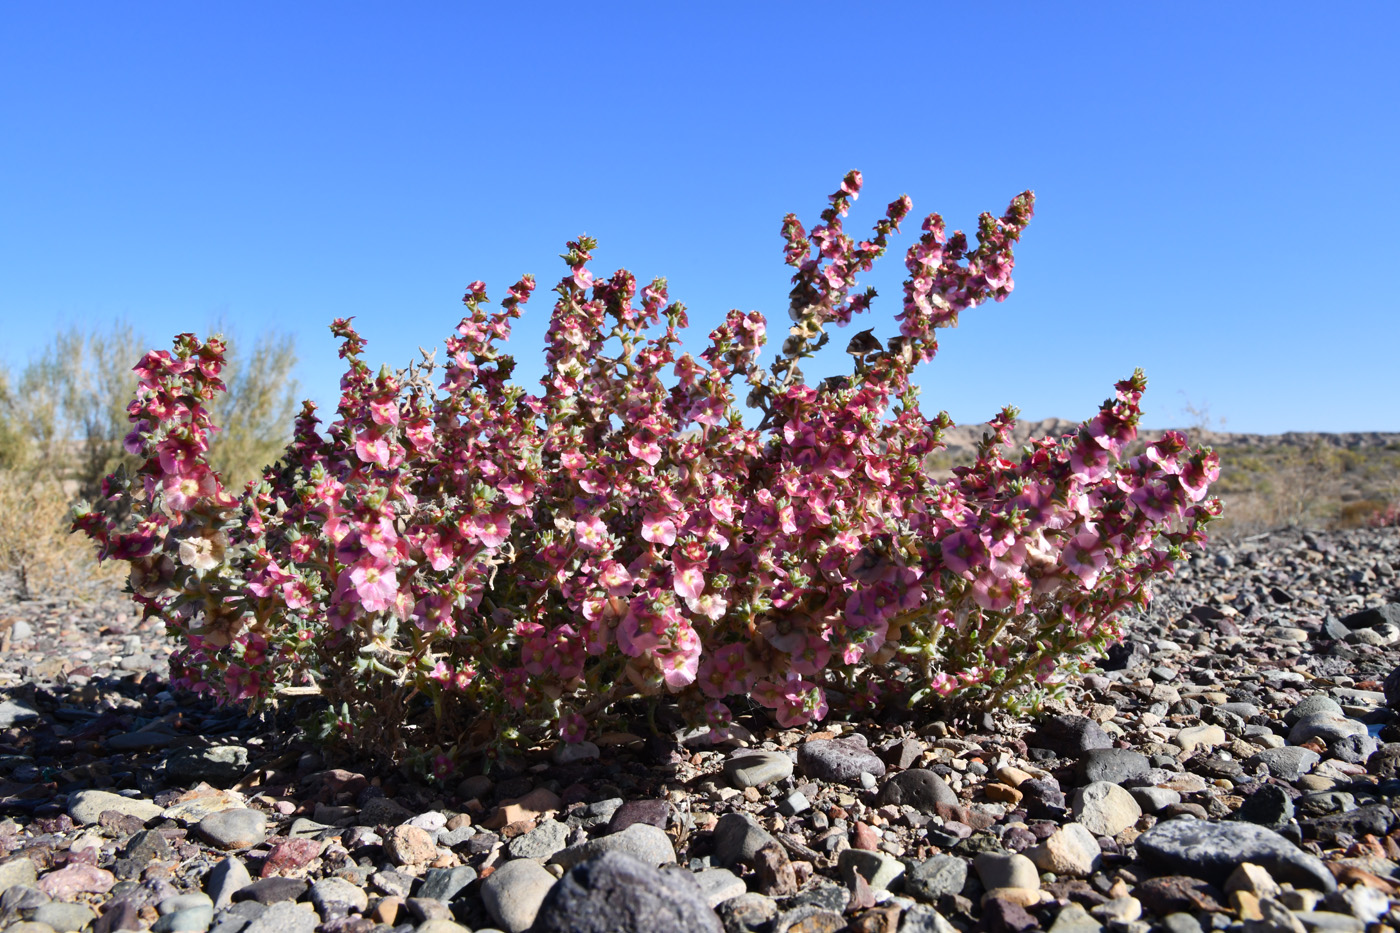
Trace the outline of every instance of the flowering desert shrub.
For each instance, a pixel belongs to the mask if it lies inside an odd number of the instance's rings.
[[[134,477],[109,477],[102,500],[76,514],[105,557],[129,561],[133,596],[182,640],[173,671],[182,686],[257,705],[292,692],[316,692],[329,701],[328,730],[355,744],[399,755],[433,746],[464,752],[552,736],[576,742],[622,699],[672,696],[691,721],[724,729],[734,698],[752,697],[786,726],[823,718],[832,705],[1033,702],[1118,636],[1116,613],[1148,599],[1151,578],[1168,572],[1219,509],[1205,492],[1218,473],[1216,458],[1171,432],[1123,463],[1118,456],[1135,436],[1144,379],[1138,371],[1077,432],[1007,450],[1014,408],[992,419],[975,462],[940,484],[922,468],[951,420],[921,414],[910,373],[938,350],[935,334],[969,308],[1012,292],[1013,247],[1032,215],[1033,195],[1020,194],[1000,218],[981,215],[974,245],[931,214],[908,252],[899,333],[882,342],[867,329],[849,340],[853,374],[807,386],[798,366],[869,305],[875,293],[852,291],[912,210],[907,196],[891,203],[867,240],[846,235],[842,222],[862,183],[852,171],[810,232],[791,214],[781,226],[794,284],[782,352],[766,371],[757,362],[768,328],[762,314],[731,311],[698,357],[678,348],[687,313],[660,278],[641,288],[628,271],[594,277],[591,238],[570,241],[551,319],[540,395],[510,383],[515,361],[500,349],[536,284],[526,275],[491,312],[483,283],[473,282],[440,380],[430,357],[401,371],[371,371],[349,320],[332,324],[347,365],[337,419],[323,430],[308,402],[283,460],[235,497],[206,462],[211,403],[221,388],[222,342],[185,335],[141,360],[127,449],[145,460]],[[735,402],[740,392],[762,420],[747,428]],[[134,517],[122,525],[110,518],[124,502]]]

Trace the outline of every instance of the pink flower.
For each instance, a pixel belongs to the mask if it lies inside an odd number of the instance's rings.
[[[649,513],[643,517],[641,531],[643,539],[654,544],[669,546],[675,543],[677,531],[675,524],[667,515],[660,513]]]
[[[1108,557],[1103,548],[1102,542],[1098,535],[1089,531],[1082,531],[1065,546],[1061,553],[1061,561],[1066,568],[1079,577],[1085,587],[1092,587],[1107,564]]]
[[[560,716],[558,729],[561,739],[568,744],[575,744],[583,741],[587,733],[587,720],[582,714],[575,712],[568,712]]]
[[[502,512],[496,512],[483,516],[476,516],[470,521],[468,534],[480,541],[482,545],[488,548],[498,548],[506,541],[510,534],[511,526],[509,514]]]
[[[392,567],[381,563],[371,556],[364,556],[349,571],[349,580],[359,598],[360,603],[366,611],[374,612],[386,609],[393,604],[399,592],[397,577]]]
[[[628,440],[628,448],[631,454],[649,465],[654,466],[660,460],[662,451],[660,447],[655,440],[643,440],[639,435],[635,435]]]
[[[675,592],[688,601],[698,599],[704,590],[705,586],[705,580],[701,565],[682,565],[678,566],[673,576],[673,587]]]
[[[990,552],[978,533],[970,529],[962,529],[943,539],[940,545],[944,566],[953,573],[962,576],[969,576],[975,567],[984,566],[990,559]]]
[[[369,406],[371,418],[374,423],[383,426],[395,426],[399,424],[400,414],[396,399],[388,399],[372,401]]]
[[[627,569],[615,560],[605,560],[600,567],[598,581],[607,591],[610,596],[621,597],[629,595],[633,584],[632,578]]]
[[[369,431],[361,433],[356,439],[355,450],[358,457],[365,463],[374,464],[387,469],[390,463],[391,453],[387,439]]]
[[[714,620],[720,620],[728,609],[728,602],[721,596],[711,593],[707,593],[698,597],[685,599],[687,606],[692,613]]]
[[[165,495],[165,503],[168,509],[174,512],[182,512],[188,510],[201,498],[212,496],[219,490],[217,477],[207,467],[200,465],[184,475],[167,475],[162,481],[162,489]]]
[[[580,549],[590,552],[598,552],[607,543],[608,533],[606,526],[601,519],[594,515],[589,515],[576,520],[574,527],[575,539]]]

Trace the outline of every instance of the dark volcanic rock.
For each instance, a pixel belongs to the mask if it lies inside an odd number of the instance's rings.
[[[1059,755],[1077,757],[1091,749],[1105,749],[1113,747],[1113,739],[1096,722],[1084,716],[1056,715],[1042,721],[1036,731],[1027,735],[1025,739],[1029,746],[1048,749]]]
[[[877,805],[911,806],[924,813],[933,814],[938,803],[955,805],[959,802],[957,796],[941,777],[928,769],[911,769],[898,773],[888,780],[881,789],[877,798]]]
[[[1336,881],[1331,873],[1318,858],[1305,852],[1275,832],[1252,823],[1232,822],[1217,823],[1190,819],[1177,819],[1158,824],[1136,839],[1137,854],[1149,865],[1171,873],[1188,874],[1221,886],[1240,862],[1251,862],[1265,868],[1277,880],[1330,892],[1336,890]]]

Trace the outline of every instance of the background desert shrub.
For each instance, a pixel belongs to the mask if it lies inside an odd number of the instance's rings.
[[[134,471],[143,462],[125,452],[122,441],[131,429],[126,407],[138,387],[133,368],[150,344],[128,324],[119,322],[107,328],[65,329],[16,375],[0,370],[0,573],[13,572],[24,589],[42,588],[68,574],[113,575],[115,563],[99,568],[86,538],[68,536],[70,506],[79,499],[93,501],[100,496],[102,479],[120,465]],[[229,337],[229,364],[223,375],[230,389],[214,404],[217,421],[224,429],[211,438],[210,460],[232,490],[240,488],[280,456],[290,439],[299,386],[291,376],[297,360],[293,338],[267,331],[253,340]]]
[[[70,498],[59,482],[44,472],[33,472],[23,469],[0,469],[0,571],[13,573],[18,583],[20,599],[28,599],[42,591],[76,579],[116,581],[125,576],[115,562],[99,565],[94,561],[90,544],[83,536],[70,534]]]

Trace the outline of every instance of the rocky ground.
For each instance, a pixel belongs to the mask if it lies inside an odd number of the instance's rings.
[[[1170,582],[1096,674],[1075,685],[1069,703],[1032,722],[991,715],[970,721],[836,722],[787,731],[750,717],[746,740],[711,746],[704,736],[608,735],[561,761],[542,754],[514,770],[433,787],[323,757],[271,723],[170,694],[162,678],[163,640],[111,592],[66,593],[23,604],[0,592],[0,928],[41,933],[52,930],[269,931],[648,930],[808,933],[850,931],[1121,933],[1228,931],[1358,931],[1400,926],[1400,716],[1387,707],[1385,678],[1400,662],[1400,529],[1321,533],[1278,532],[1213,548]]]

